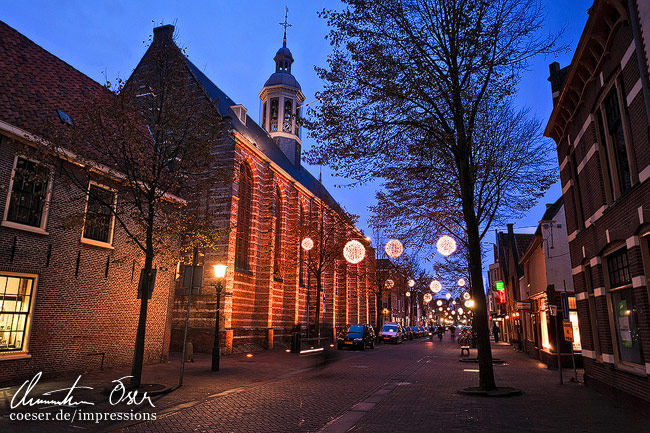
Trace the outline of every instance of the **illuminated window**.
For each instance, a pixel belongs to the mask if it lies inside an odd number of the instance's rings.
[[[618,347],[619,355],[621,361],[635,364],[644,365],[645,363],[640,333],[638,312],[643,307],[637,303],[631,287],[612,291],[611,295],[614,320],[616,327],[616,338]]]
[[[540,311],[540,324],[542,343],[542,347],[546,350],[550,350],[551,348],[549,337],[548,328],[547,311]]]
[[[34,284],[34,278],[0,274],[0,352],[22,351],[26,349],[27,327],[29,322]]]
[[[610,288],[616,288],[631,283],[631,279],[627,252],[627,248],[622,248],[607,257],[607,261],[609,276]]]

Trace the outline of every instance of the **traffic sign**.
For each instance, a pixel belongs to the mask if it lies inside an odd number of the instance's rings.
[[[569,342],[573,342],[574,341],[573,334],[573,327],[572,322],[568,321],[564,321],[563,323],[564,337],[565,341]]]

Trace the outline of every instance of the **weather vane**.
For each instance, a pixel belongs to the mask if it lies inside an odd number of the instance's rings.
[[[286,31],[287,27],[291,27],[292,25],[293,24],[289,24],[287,20],[288,16],[288,6],[285,6],[285,18],[284,22],[280,23],[279,24],[284,27],[283,47],[287,48],[286,47]]]

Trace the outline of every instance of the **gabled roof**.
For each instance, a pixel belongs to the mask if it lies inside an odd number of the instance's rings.
[[[37,136],[44,137],[51,133],[48,129],[54,127],[65,127],[57,109],[70,116],[73,123],[81,119],[89,101],[98,97],[109,97],[113,94],[95,81],[47,51],[0,20],[0,120]],[[74,148],[75,152],[85,150],[85,156],[93,158],[93,148],[87,144],[85,149]]]
[[[544,214],[541,219],[541,221],[549,221],[554,219],[554,218],[563,206],[563,198],[561,195],[556,202],[549,206],[547,208]],[[541,235],[541,225],[538,225],[535,234],[537,236]]]

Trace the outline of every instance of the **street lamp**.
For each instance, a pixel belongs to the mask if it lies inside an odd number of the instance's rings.
[[[451,297],[451,293],[446,293],[445,296],[448,301]]]
[[[217,299],[216,310],[216,318],[214,340],[212,355],[212,371],[219,371],[220,363],[220,313],[221,295],[223,288],[223,281],[227,270],[227,266],[222,264],[213,265],[216,282],[215,286]]]

